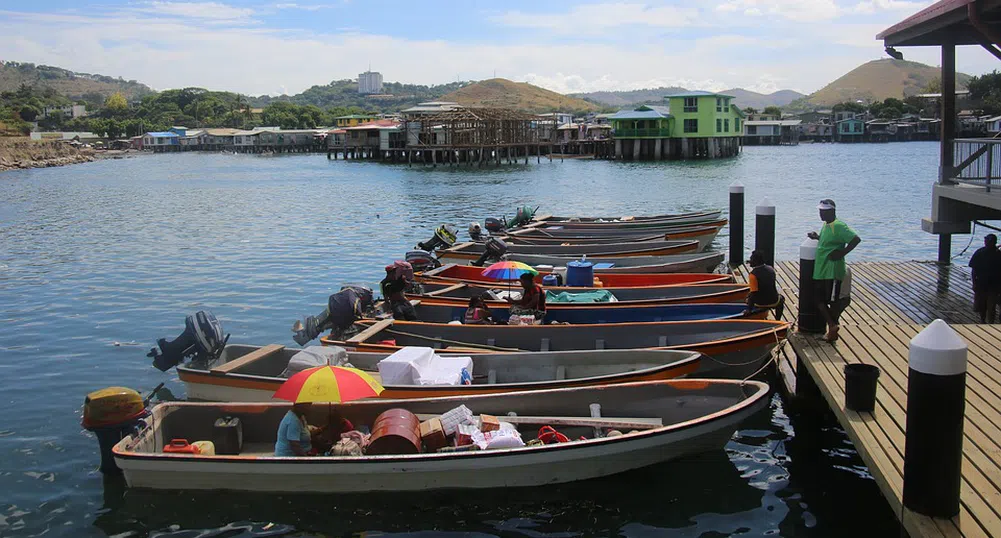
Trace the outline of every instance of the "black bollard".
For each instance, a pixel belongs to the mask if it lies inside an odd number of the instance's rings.
[[[744,186],[739,182],[735,182],[729,188],[729,224],[730,228],[729,243],[729,251],[730,265],[734,267],[743,264],[744,246]]]
[[[766,264],[770,265],[774,265],[775,257],[775,206],[767,196],[755,208],[756,217],[755,226],[755,249],[761,252]]]
[[[903,485],[903,505],[915,512],[934,517],[950,518],[960,512],[960,495],[967,356],[967,345],[957,333],[942,320],[937,319],[910,341]]]
[[[799,302],[797,327],[800,332],[823,333],[826,329],[826,322],[819,312],[815,295],[813,275],[815,265],[817,241],[812,239],[806,239],[800,247]]]

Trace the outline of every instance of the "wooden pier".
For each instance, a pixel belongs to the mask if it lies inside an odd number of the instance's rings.
[[[852,303],[841,318],[840,340],[832,346],[817,335],[790,332],[789,344],[779,355],[779,369],[789,391],[804,399],[819,393],[847,433],[891,507],[911,537],[1001,537],[1001,348],[1001,325],[981,325],[973,310],[969,269],[918,262],[853,263]],[[935,519],[902,508],[903,467],[909,340],[937,317],[948,322],[969,345],[961,491],[961,514],[951,519]],[[845,363],[876,364],[880,369],[875,413],[859,413],[844,409]],[[785,320],[796,322],[798,302],[798,262],[780,262],[775,265],[779,285],[786,298]],[[740,280],[746,276],[746,267],[734,271]]]

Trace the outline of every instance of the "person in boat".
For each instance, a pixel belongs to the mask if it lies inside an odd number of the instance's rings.
[[[845,275],[846,265],[845,258],[861,241],[860,237],[845,223],[836,217],[836,203],[830,199],[824,199],[817,205],[823,225],[820,232],[808,232],[808,237],[818,241],[813,277],[818,309],[827,324],[827,332],[823,339],[833,343],[838,337],[839,325],[832,315],[830,307],[839,297],[841,284]]]
[[[512,304],[510,311],[511,315],[534,316],[537,321],[541,321],[544,318],[546,309],[545,296],[545,292],[541,286],[535,283],[533,274],[525,273],[520,276],[519,281],[522,287],[522,294],[520,299],[515,300],[509,297],[505,299]]]
[[[997,235],[989,234],[984,237],[984,246],[978,249],[971,258],[968,264],[971,270],[974,298],[974,309],[979,315],[981,323],[994,323],[996,318],[996,309],[1001,291],[1001,252],[997,247]]]
[[[295,403],[286,414],[279,425],[275,447],[275,456],[282,457],[308,456],[312,450],[310,429],[305,415],[311,404],[305,403]]]
[[[464,316],[464,324],[494,324],[495,322],[491,312],[487,306],[485,301],[482,296],[477,295],[470,298],[468,307]]]
[[[415,309],[404,294],[413,281],[413,267],[407,262],[399,260],[385,267],[386,276],[380,283],[382,293],[390,308],[393,318],[397,320],[414,321],[418,319]]]
[[[766,263],[763,254],[757,250],[753,250],[748,261],[751,268],[748,278],[750,291],[747,297],[748,310],[777,308],[779,302],[779,294],[776,287],[776,274],[774,268]]]

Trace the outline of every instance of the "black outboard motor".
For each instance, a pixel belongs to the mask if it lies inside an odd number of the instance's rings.
[[[441,247],[448,248],[454,245],[457,239],[456,228],[451,225],[445,224],[440,226],[436,229],[432,238],[425,242],[419,242],[416,247],[421,250],[432,252]]]
[[[374,303],[372,290],[361,286],[345,286],[338,292],[329,296],[327,308],[320,315],[307,317],[304,323],[297,321],[292,329],[294,333],[293,338],[299,345],[304,345],[317,337],[324,331],[330,329],[334,338],[339,338],[341,333],[352,325],[357,319],[361,319],[366,311],[372,308]]]
[[[506,228],[506,221],[496,218],[491,217],[485,219],[484,227],[488,232],[493,233],[503,232]]]
[[[441,262],[428,251],[420,250],[415,250],[409,251],[405,254],[405,261],[411,264],[414,270],[414,271],[421,272],[441,267]]]
[[[159,350],[154,346],[146,356],[153,358],[153,365],[160,370],[165,372],[181,363],[187,358],[208,362],[218,357],[229,338],[229,335],[223,335],[222,325],[212,313],[207,311],[200,311],[192,315],[187,316],[185,320],[185,330],[177,337],[170,341],[163,338],[157,340]]]
[[[507,251],[507,244],[500,239],[492,237],[485,242],[483,254],[471,264],[475,266],[483,266],[486,261],[490,260],[495,261],[499,261]]]

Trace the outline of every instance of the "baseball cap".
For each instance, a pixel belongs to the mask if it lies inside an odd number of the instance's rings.
[[[836,208],[836,205],[834,201],[830,199],[822,199],[818,205],[817,208],[821,210],[832,210]]]

